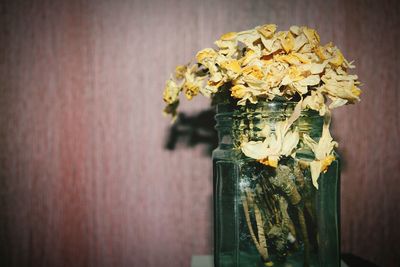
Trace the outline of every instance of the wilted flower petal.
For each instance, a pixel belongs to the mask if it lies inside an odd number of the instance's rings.
[[[281,152],[282,155],[287,156],[291,155],[294,149],[296,148],[299,141],[299,135],[298,131],[289,131],[285,136],[283,142]]]
[[[229,57],[230,56],[234,55],[237,51],[237,33],[235,32],[230,32],[221,36],[220,40],[218,40],[214,43],[219,47],[219,53],[220,53]]]
[[[288,53],[294,48],[294,38],[291,32],[284,32],[279,36],[277,37],[281,40],[281,44],[284,50]]]
[[[234,85],[231,89],[231,96],[235,97],[236,98],[243,98],[248,92],[247,88],[244,85],[240,84],[236,84],[238,85]]]
[[[294,25],[290,27],[290,32],[297,36],[298,35],[300,34],[300,27],[299,27],[295,25]]]
[[[329,97],[333,99],[333,100],[329,106],[330,109],[333,109],[344,105],[349,102],[348,101],[348,100],[340,98],[333,97]]]
[[[218,55],[218,54],[214,49],[210,48],[205,48],[197,53],[196,58],[199,64],[207,65],[207,63],[211,61],[211,63],[215,62],[215,60]]]
[[[303,34],[298,35],[295,39],[294,41],[294,45],[293,50],[295,51],[299,51],[301,47],[302,48],[308,41],[308,40],[305,34],[301,33]]]
[[[230,60],[226,60],[220,63],[221,68],[225,71],[228,78],[233,80],[234,79],[241,73],[241,67],[238,61],[234,59],[228,59]]]
[[[256,30],[265,38],[269,38],[272,37],[276,30],[277,26],[274,24],[267,24],[257,27],[256,26]]]
[[[255,42],[260,39],[260,36],[257,30],[253,29],[252,30],[244,31],[238,33],[237,36],[237,40],[242,43],[247,47],[251,49],[254,49],[255,46],[254,45]]]
[[[314,47],[318,46],[320,41],[320,38],[317,32],[313,29],[307,27],[303,27],[302,30],[305,35],[307,38],[310,44]]]
[[[268,157],[268,152],[269,147],[267,143],[259,141],[251,141],[247,143],[246,143],[241,147],[242,151],[246,156],[251,158],[260,160],[265,158]]]
[[[319,111],[319,113],[322,117],[325,114],[326,110],[325,101],[324,97],[321,93],[320,91],[311,91],[311,95],[307,96],[303,101],[303,107],[304,109],[309,108],[313,110]]]

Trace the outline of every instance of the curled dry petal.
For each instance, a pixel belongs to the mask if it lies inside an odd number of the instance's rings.
[[[225,41],[231,41],[236,39],[237,37],[237,33],[235,32],[230,32],[223,34],[220,38],[220,40]]]
[[[239,32],[237,36],[237,40],[242,43],[247,47],[254,50],[255,49],[255,45],[254,43],[260,39],[260,36],[258,32],[254,29],[253,30],[243,31],[244,32]]]
[[[234,79],[241,73],[241,67],[238,61],[234,59],[230,59],[220,63],[221,68],[225,71],[228,78],[233,80]]]
[[[301,33],[300,35],[295,38],[294,42],[294,46],[293,50],[295,51],[299,51],[306,43],[307,45],[308,40],[305,34]]]
[[[215,60],[218,55],[216,51],[214,49],[210,48],[206,48],[200,51],[196,54],[196,58],[198,62],[199,63],[205,65],[209,62],[215,62]]]
[[[267,24],[257,27],[256,26],[256,30],[265,38],[269,38],[272,37],[276,30],[277,26],[274,24]]]
[[[234,85],[231,89],[231,96],[235,97],[236,98],[243,98],[247,92],[247,87],[241,84],[236,84],[238,85]]]
[[[211,84],[207,84],[207,85],[203,87],[202,85],[200,88],[200,92],[203,96],[210,97],[210,96],[218,91],[219,84],[213,85],[212,86],[212,82]]]
[[[326,109],[325,101],[324,97],[321,92],[317,90],[318,91],[312,91],[310,96],[305,97],[305,99],[303,101],[303,109],[310,108],[310,109],[318,111],[321,116],[325,115]]]
[[[302,30],[308,40],[308,41],[311,45],[315,47],[319,45],[320,41],[320,38],[317,32],[313,29],[307,27],[303,27]]]
[[[270,145],[265,142],[257,141],[251,141],[249,142],[244,144],[241,148],[243,153],[248,157],[259,160],[266,158],[269,156],[269,146]]]
[[[233,56],[237,51],[237,33],[235,32],[230,32],[221,36],[220,40],[215,41],[215,43],[219,48],[219,53],[220,53],[227,56]]]
[[[291,155],[294,149],[297,145],[299,141],[299,132],[297,131],[289,131],[285,136],[285,138],[282,145],[281,154],[285,156],[287,156]]]
[[[290,27],[290,32],[295,35],[296,35],[296,36],[300,34],[300,27],[299,27],[295,25],[294,25]]]
[[[288,53],[294,48],[294,38],[291,32],[285,32],[277,38],[280,38],[281,44],[284,50]]]

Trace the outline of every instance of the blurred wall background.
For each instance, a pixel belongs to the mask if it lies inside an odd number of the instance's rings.
[[[363,87],[362,100],[359,104],[338,109],[334,114],[333,133],[340,143],[340,151],[345,162],[342,177],[342,251],[354,254],[383,266],[398,266],[400,259],[400,184],[399,47],[399,4],[395,1],[236,1],[161,1],[95,0],[45,1],[10,0],[0,2],[0,256],[3,266],[87,266],[188,267],[192,254],[211,254],[211,163],[208,152],[212,137],[198,138],[199,144],[190,139],[190,135],[173,133],[171,137],[180,139],[167,150],[170,127],[169,121],[160,114],[163,107],[161,96],[165,81],[175,66],[190,61],[197,51],[212,44],[223,32],[244,30],[266,23],[276,23],[282,31],[294,24],[317,28],[323,43],[334,41],[348,59],[354,59]],[[196,116],[197,112],[208,107],[208,101],[196,99],[181,108],[189,116]]]

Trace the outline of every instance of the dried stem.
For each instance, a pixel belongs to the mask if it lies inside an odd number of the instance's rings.
[[[305,181],[303,173],[299,162],[295,160],[293,172],[296,178],[296,182],[301,190],[302,189],[305,187]]]
[[[310,258],[310,247],[306,223],[304,215],[302,208],[298,205],[301,201],[301,197],[293,181],[289,178],[291,171],[289,167],[281,165],[283,166],[279,166],[276,170],[276,177],[269,180],[277,187],[281,189],[286,195],[290,201],[293,206],[297,206],[298,212],[298,216],[300,227],[301,233],[303,238],[304,246],[304,265],[305,267],[309,266]],[[299,179],[304,178],[303,176]]]
[[[296,239],[296,233],[294,225],[287,211],[288,205],[287,201],[282,197],[280,197],[279,202],[280,203],[283,220],[284,226],[288,229],[292,236]]]
[[[241,198],[246,220],[249,230],[251,236],[256,247],[256,248],[263,259],[264,261],[268,261],[268,253],[267,249],[262,247],[259,243],[255,235],[251,222],[250,218],[249,207],[248,202],[246,197],[242,192]]]
[[[259,207],[257,205],[254,201],[254,199],[251,191],[247,189],[246,191],[247,197],[249,200],[249,202],[253,203],[255,219],[256,219],[256,222],[258,234],[258,239],[260,247],[266,252],[266,256],[268,259],[268,253],[267,246],[264,229],[264,224]]]

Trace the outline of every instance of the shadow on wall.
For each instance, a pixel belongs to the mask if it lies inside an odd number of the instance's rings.
[[[198,145],[204,146],[204,155],[211,156],[212,152],[218,145],[218,139],[216,130],[214,129],[215,123],[215,118],[214,120],[215,113],[215,109],[209,109],[190,116],[183,113],[179,113],[177,119],[174,124],[170,127],[164,147],[169,150],[174,150],[178,145],[182,145],[188,147],[194,147]]]

